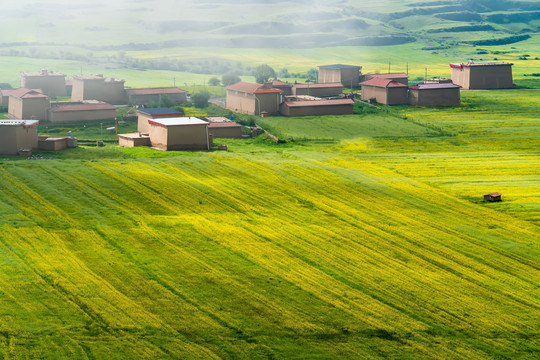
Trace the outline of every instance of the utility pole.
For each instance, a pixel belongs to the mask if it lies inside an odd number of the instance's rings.
[[[389,59],[388,70],[389,75],[391,72],[391,60]]]

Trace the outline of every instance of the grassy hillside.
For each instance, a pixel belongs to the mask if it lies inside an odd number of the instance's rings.
[[[530,104],[538,98],[537,91],[475,92],[464,92],[464,108],[422,109],[402,108],[388,114],[312,119],[327,127],[323,137],[337,139],[336,145],[301,142],[274,145],[260,140],[227,140],[230,152],[198,153],[163,153],[148,149],[84,148],[45,154],[46,160],[30,160],[4,157],[0,167],[0,303],[0,356],[6,358],[296,358],[533,359],[540,350],[537,337],[540,302],[538,187],[539,118]],[[264,120],[292,135],[309,128],[296,118],[287,127],[277,117]],[[495,205],[481,202],[482,193],[501,190],[504,201]],[[322,135],[316,129],[307,135],[316,139]]]

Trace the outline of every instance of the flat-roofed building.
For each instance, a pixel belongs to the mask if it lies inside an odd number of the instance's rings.
[[[127,104],[127,97],[124,85],[125,81],[120,79],[108,78],[103,77],[103,75],[99,74],[97,75],[73,76],[72,95],[71,101],[97,100],[117,105],[122,104]]]
[[[278,113],[281,100],[282,90],[272,88],[268,86],[260,84],[243,82],[240,82],[226,87],[227,92],[226,99],[226,108],[236,112],[244,113],[252,115],[260,115],[261,113],[274,114]]]
[[[292,90],[292,95],[295,96],[303,95],[319,97],[328,97],[341,95],[343,92],[343,86],[341,82],[337,82],[333,83],[313,83],[315,84],[307,83],[298,83],[293,85]]]
[[[389,105],[395,105],[408,104],[408,86],[395,80],[376,78],[374,78],[361,83],[362,88],[361,95],[361,99],[365,101],[374,101],[378,103]]]
[[[393,80],[401,83],[405,85],[408,85],[408,74],[404,73],[385,73],[381,74],[367,74],[363,77],[365,81],[373,79],[378,79]]]
[[[148,120],[150,126],[149,131],[150,142],[154,148],[164,151],[177,150],[208,150],[212,147],[211,138],[208,129],[208,122],[194,117],[182,117],[180,118],[164,118]]]
[[[184,114],[182,112],[168,108],[144,108],[140,109],[137,109],[136,113],[138,117],[138,132],[146,135],[149,131],[149,120],[164,118],[175,118],[180,117]]]
[[[281,104],[281,114],[285,116],[311,116],[334,115],[342,115],[353,114],[353,109],[354,101],[351,99],[319,99],[317,100],[295,101],[286,101]]]
[[[66,75],[58,72],[50,71],[47,69],[43,69],[39,72],[21,72],[21,79],[20,83],[22,88],[37,89],[41,89],[43,93],[51,98],[54,98],[67,95],[66,88]]]
[[[208,130],[215,140],[215,138],[242,138],[242,125],[237,123],[233,121],[229,121],[227,122],[210,122],[208,126]]]
[[[188,102],[187,101],[187,91],[174,87],[162,87],[158,88],[147,88],[129,89],[125,89],[128,97],[128,103],[132,105],[145,105],[150,102],[161,103],[162,99],[166,97],[176,105]]]
[[[53,103],[52,106],[48,111],[48,121],[52,123],[70,123],[88,121],[95,121],[114,120],[116,116],[116,108],[113,106],[107,103],[99,101],[85,101],[81,102]]]
[[[23,151],[27,154],[27,150],[32,151],[38,149],[38,141],[37,126],[39,122],[38,120],[0,120],[0,155],[18,155]]]
[[[327,65],[319,66],[318,77],[318,83],[334,83],[339,82],[345,87],[350,88],[354,88],[358,87],[360,80],[361,66],[338,64],[331,65]]]
[[[452,71],[451,78],[453,83],[460,86],[464,89],[499,89],[512,88],[514,87],[512,74],[512,63],[500,62],[480,62],[478,63],[470,61],[466,63],[458,63],[450,64]]]
[[[151,143],[149,135],[138,133],[119,134],[118,136],[119,140],[119,146],[127,147],[150,146],[151,146]]]
[[[50,107],[50,101],[48,96],[43,93],[40,89],[31,89],[22,88],[12,91],[10,94],[8,109],[8,117],[11,119],[30,119],[47,120],[48,110]]]
[[[409,87],[409,104],[416,106],[455,106],[460,105],[460,86],[450,83],[428,83],[426,84],[419,84]]]

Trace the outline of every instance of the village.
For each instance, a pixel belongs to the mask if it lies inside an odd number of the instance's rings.
[[[53,124],[111,120],[116,118],[117,107],[134,106],[137,119],[137,132],[116,135],[118,145],[126,147],[145,146],[163,151],[186,150],[210,150],[214,148],[213,138],[242,138],[242,125],[235,122],[232,116],[187,117],[180,111],[168,108],[156,108],[146,107],[150,102],[159,103],[165,96],[174,106],[188,102],[188,92],[175,87],[147,88],[126,88],[124,79],[105,78],[102,74],[73,76],[72,81],[66,81],[66,74],[43,69],[39,72],[21,73],[21,88],[0,91],[0,105],[8,109],[8,120],[0,120],[0,155],[16,155],[27,156],[34,151],[56,151],[77,146],[77,139],[73,135],[57,137],[39,136],[37,126],[40,122]],[[334,115],[352,115],[355,101],[370,105],[404,105],[430,107],[441,106],[459,106],[461,102],[460,91],[472,89],[508,89],[514,87],[512,76],[512,63],[502,62],[468,62],[450,64],[451,78],[425,78],[422,83],[410,84],[408,73],[390,73],[362,74],[362,66],[337,64],[318,66],[318,83],[290,83],[274,79],[263,84],[240,82],[226,87],[225,108],[234,113],[254,115],[263,117],[274,116],[292,117]],[[70,101],[55,101],[69,96]],[[351,89],[351,93],[344,93],[345,88]],[[356,89],[361,89],[360,94],[355,93]]]

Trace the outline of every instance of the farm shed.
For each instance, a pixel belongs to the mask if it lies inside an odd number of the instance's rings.
[[[307,83],[302,83],[294,84],[292,88],[292,95],[296,96],[303,95],[320,97],[324,97],[337,96],[343,94],[343,85],[339,82],[335,83],[317,83],[313,84]]]
[[[420,106],[429,106],[460,105],[460,86],[450,83],[430,83],[426,84],[419,84],[409,87],[409,101],[411,105]]]
[[[232,121],[227,122],[209,122],[208,129],[209,133],[213,135],[213,138],[242,138],[242,125]]]
[[[174,87],[162,87],[158,88],[147,88],[129,89],[125,89],[128,97],[128,103],[132,105],[144,105],[150,102],[160,103],[164,96],[168,97],[172,102],[178,105],[187,102],[187,91]]]
[[[154,119],[167,118],[180,117],[184,114],[182,112],[168,108],[145,108],[141,109],[137,109],[136,113],[138,117],[138,133],[148,133],[149,129],[149,125],[148,121]]]
[[[52,123],[64,123],[75,122],[90,121],[111,120],[116,117],[116,111],[115,107],[104,102],[96,101],[83,101],[85,102],[73,103],[53,103],[51,108],[48,112],[48,120]]]
[[[236,112],[244,113],[252,115],[258,115],[266,111],[269,114],[275,114],[279,112],[279,107],[281,100],[282,90],[272,88],[268,86],[254,83],[240,82],[233,85],[226,87],[227,92],[226,99],[226,108]]]
[[[408,104],[408,86],[400,82],[394,80],[378,78],[375,78],[361,83],[362,88],[361,95],[361,99],[365,101],[369,101],[373,99],[378,103],[389,105],[395,105]]]
[[[23,150],[30,150],[30,151],[38,149],[38,143],[37,126],[39,122],[38,120],[0,120],[0,155],[18,155]]]
[[[493,192],[493,193],[486,194],[483,196],[485,201],[494,202],[498,202],[502,201],[501,196],[503,195],[497,192]]]
[[[80,76],[73,76],[72,96],[71,101],[97,100],[113,104],[127,104],[127,96],[124,86],[125,80],[110,78],[105,78],[100,74],[96,75]]]
[[[58,137],[38,136],[38,149],[46,151],[58,151],[63,150],[67,148],[72,148],[77,147],[77,139],[69,137]]]
[[[8,117],[11,119],[36,119],[47,120],[47,112],[50,107],[50,102],[48,96],[38,89],[20,88],[11,92],[10,95],[8,110]]]
[[[20,83],[22,88],[37,89],[41,89],[44,94],[51,98],[55,98],[59,96],[67,96],[66,87],[66,80],[65,82],[66,75],[62,74],[62,73],[50,71],[46,69],[43,69],[39,72],[21,72],[21,79]]]
[[[405,85],[408,85],[408,74],[404,73],[386,73],[382,74],[366,74],[364,77],[365,81],[373,79],[379,79],[392,80],[396,81]]]
[[[9,103],[9,98],[11,93],[18,89],[7,89],[1,90],[0,88],[0,106],[7,107],[8,107]]]
[[[138,133],[130,133],[128,134],[120,134],[119,137],[119,146],[127,147],[150,146],[151,146],[151,143],[149,135],[145,135]]]
[[[332,65],[327,65],[319,66],[318,77],[318,83],[333,83],[340,82],[344,87],[351,88],[358,87],[360,80],[361,66],[338,64],[334,64]]]
[[[464,89],[497,89],[512,88],[514,87],[512,74],[512,63],[500,62],[484,62],[476,63],[472,61],[465,63],[458,63],[450,64],[452,71],[451,79],[453,83],[459,85]]]
[[[165,118],[149,120],[149,134],[152,147],[162,151],[177,150],[210,150],[212,145],[208,130],[208,122],[192,117],[183,117],[179,118]]]
[[[334,115],[340,115],[353,114],[353,107],[354,101],[351,99],[337,99],[329,100],[319,99],[321,100],[299,101],[287,101],[281,104],[280,110],[282,115],[287,116],[311,116]]]
[[[270,88],[278,89],[283,91],[283,95],[286,96],[292,95],[292,90],[293,84],[286,82],[285,82],[278,80],[273,80],[264,84],[266,85],[264,86],[272,87]]]

